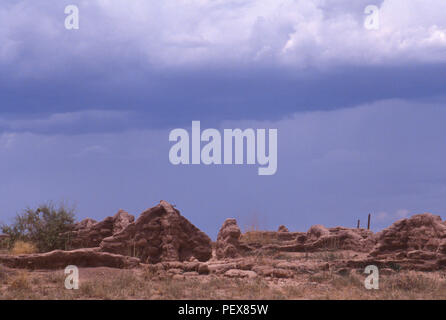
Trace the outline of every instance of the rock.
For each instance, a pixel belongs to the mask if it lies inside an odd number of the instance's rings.
[[[299,272],[304,272],[306,271],[305,266],[304,267],[301,263],[293,262],[281,262],[276,265],[277,268],[291,270]]]
[[[294,277],[294,273],[290,270],[280,269],[281,268],[277,268],[273,269],[273,277],[280,278],[292,278]]]
[[[170,274],[176,275],[177,274],[182,274],[183,272],[183,270],[181,269],[175,268],[171,268],[173,269],[169,269],[168,272]]]
[[[277,233],[278,232],[289,232],[288,228],[287,228],[283,225],[279,226]]]
[[[340,269],[336,271],[336,273],[342,276],[346,276],[350,275],[351,269],[345,268],[340,268]]]
[[[257,274],[262,276],[265,277],[273,277],[273,275],[274,267],[270,266],[262,265],[257,265],[252,268],[252,271],[256,272]]]
[[[118,212],[114,217],[113,215],[113,227],[112,234],[115,234],[120,232],[125,229],[128,225],[134,222],[134,216],[121,209]]]
[[[248,246],[241,244],[240,241],[241,232],[239,228],[235,219],[226,219],[221,228],[219,232],[217,237],[216,250],[216,255],[218,259],[231,258],[235,258],[240,257],[244,253],[251,250]]]
[[[236,278],[248,278],[252,279],[257,277],[257,273],[253,271],[247,270],[231,269],[227,271],[223,274],[227,277]]]
[[[254,266],[255,265],[253,261],[241,260],[236,263],[237,267],[237,269],[246,270],[251,270]]]
[[[73,231],[69,232],[67,236],[69,240],[67,245],[70,249],[89,248],[99,247],[100,243],[104,238],[109,237],[118,232],[134,221],[134,216],[128,213],[123,210],[119,210],[113,217],[106,217],[103,221],[97,222],[95,220],[88,218],[83,220],[75,225]]]
[[[434,259],[437,257],[437,253],[436,252],[432,252],[420,250],[414,250],[406,253],[400,252],[399,255],[400,258],[404,258],[405,256],[410,259],[430,260]]]
[[[170,261],[165,261],[167,262],[163,262],[159,263],[153,265],[155,266],[160,265],[164,271],[165,270],[178,269],[183,271],[184,272],[197,272],[200,264],[199,262],[190,262]]]
[[[201,275],[206,275],[210,273],[210,272],[209,268],[207,264],[201,263],[198,268],[198,273]]]
[[[166,201],[161,201],[160,204],[143,212],[136,221],[130,224],[121,231],[108,238],[103,239],[100,245],[101,251],[140,257],[142,261],[149,263],[156,263],[162,261],[189,261],[192,257],[202,261],[206,261],[210,259],[212,255],[211,240],[208,236],[193,225]]]
[[[328,229],[321,225],[315,225],[311,227],[310,228],[307,232],[306,240],[309,241],[315,241],[325,236],[327,236],[331,233],[330,232]]]
[[[63,269],[70,265],[74,265],[78,267],[100,267],[123,268],[130,268],[137,267],[141,261],[137,258],[101,252],[100,253],[99,248],[90,248],[88,249],[82,249],[67,251],[57,250],[45,253],[14,256],[10,256],[6,255],[0,256],[0,263],[12,268],[37,269]]]
[[[187,272],[193,272],[198,271],[199,265],[200,267],[200,262],[196,261],[197,262],[193,261],[195,262],[185,262],[183,268],[184,271]]]
[[[218,259],[229,258],[233,258],[240,257],[239,247],[240,245],[239,241],[241,234],[240,230],[235,219],[227,219],[222,226],[218,234],[217,238],[217,242],[216,255]]]
[[[232,263],[222,263],[208,264],[208,268],[210,272],[211,273],[220,274],[224,273],[228,270],[237,268],[237,264],[234,262],[230,262]]]
[[[173,269],[179,269],[184,270],[184,266],[183,262],[177,261],[166,261],[159,263],[164,267],[162,268],[166,270]]]
[[[77,231],[85,229],[89,229],[90,228],[95,224],[97,223],[97,221],[93,219],[89,218],[87,218],[74,225],[74,230]]]
[[[329,271],[330,269],[330,264],[328,263],[323,263],[320,267],[321,270],[325,271]]]

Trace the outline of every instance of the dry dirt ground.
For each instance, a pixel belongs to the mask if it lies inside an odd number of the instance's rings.
[[[167,272],[163,274],[154,273],[151,268],[141,267],[136,269],[80,268],[80,285],[78,290],[66,290],[64,270],[30,270],[9,269],[0,265],[0,299],[446,299],[446,271],[422,272],[403,270],[387,270],[380,275],[378,290],[367,290],[363,284],[367,275],[362,270],[356,269],[339,271],[329,270],[323,271],[310,269],[313,264],[330,263],[347,257],[351,252],[328,252],[276,254],[272,256],[250,257],[255,264],[267,266],[279,263],[291,263],[304,265],[303,271],[295,271],[292,278],[280,278],[264,277],[246,278],[232,277],[222,274],[199,275],[195,272],[177,273]]]

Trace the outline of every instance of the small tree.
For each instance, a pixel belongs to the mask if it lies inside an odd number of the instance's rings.
[[[62,204],[57,208],[52,202],[40,206],[36,209],[27,208],[22,214],[18,214],[11,225],[2,224],[1,228],[3,233],[10,236],[10,246],[12,247],[16,241],[23,241],[35,244],[40,252],[46,252],[58,249],[65,249],[65,245],[67,240],[67,232],[71,231],[73,227],[75,214],[73,208],[68,208]]]

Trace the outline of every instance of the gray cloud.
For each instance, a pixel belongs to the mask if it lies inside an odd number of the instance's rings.
[[[98,62],[97,57],[113,60],[135,59],[145,68],[177,68],[216,65],[243,65],[247,64],[278,65],[300,69],[308,67],[324,68],[336,65],[388,65],[427,62],[436,63],[445,62],[446,34],[446,4],[440,0],[422,1],[386,0],[376,3],[381,9],[381,29],[372,33],[363,27],[364,9],[370,2],[365,0],[357,1],[353,5],[344,1],[289,0],[273,1],[194,1],[164,1],[160,2],[136,0],[127,3],[119,0],[105,1],[75,1],[81,11],[81,29],[77,31],[68,31],[63,28],[64,15],[63,10],[65,4],[59,1],[46,0],[37,2],[23,1],[3,2],[0,8],[0,40],[2,44],[0,52],[0,62],[15,64],[15,76],[30,77],[39,77],[66,69],[68,65],[81,59],[86,66]]]
[[[382,29],[371,32],[363,29],[364,8],[370,2],[363,0],[351,4],[347,1],[315,0],[252,1],[248,0],[220,1],[197,0],[179,1],[73,1],[81,10],[81,30],[69,31],[63,27],[65,3],[57,0],[37,1],[4,1],[0,6],[0,98],[2,102],[0,132],[26,131],[30,132],[67,133],[107,132],[140,128],[162,128],[184,125],[197,118],[216,123],[226,120],[279,120],[298,112],[343,108],[385,99],[424,99],[443,95],[446,78],[444,30],[444,1],[419,1],[386,0],[375,2],[382,10]],[[92,119],[90,114],[82,121],[60,119],[61,116],[84,115],[88,112],[126,113],[122,119],[108,117]],[[58,116],[59,124],[53,122]]]
[[[120,111],[94,110],[88,110],[84,111],[60,113],[46,114],[35,117],[25,117],[19,118],[15,117],[5,118],[0,118],[0,131],[12,133],[17,132],[27,132],[45,134],[57,133],[72,134],[80,134],[88,132],[103,132],[116,131],[122,128],[129,129],[129,123],[136,124],[135,117],[129,112]]]

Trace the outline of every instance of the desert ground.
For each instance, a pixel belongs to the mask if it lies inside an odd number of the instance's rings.
[[[200,275],[196,272],[182,272],[178,269],[171,269],[163,274],[155,274],[152,269],[143,266],[135,269],[121,269],[105,267],[87,268],[80,268],[80,281],[78,290],[67,290],[64,284],[66,275],[63,270],[28,270],[0,267],[0,299],[30,299],[34,300],[47,299],[55,300],[60,299],[207,299],[324,299],[442,299],[446,299],[446,272],[395,271],[390,269],[380,275],[379,290],[369,290],[365,288],[364,281],[367,275],[358,270],[336,272],[330,271],[317,271],[295,272],[292,278],[262,277],[232,276],[212,274]],[[281,264],[316,264],[330,262],[350,254],[350,252],[321,252],[309,254],[291,254],[253,258],[252,262],[260,265],[269,266]]]

